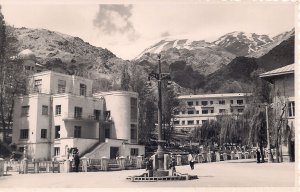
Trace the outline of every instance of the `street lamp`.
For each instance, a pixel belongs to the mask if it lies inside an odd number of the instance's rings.
[[[161,56],[159,53],[158,58],[158,73],[152,72],[149,74],[148,79],[150,81],[152,79],[156,80],[158,84],[158,138],[157,142],[158,146],[156,154],[157,156],[158,164],[158,168],[156,172],[156,175],[159,176],[164,176],[168,175],[168,171],[164,170],[164,156],[165,152],[164,148],[165,140],[162,139],[162,90],[161,86],[162,80],[166,80],[170,79],[170,74],[168,73],[162,73],[161,70]]]
[[[264,103],[266,115],[266,121],[267,137],[267,142],[268,158],[268,163],[272,163],[271,149],[270,144],[270,133],[269,129],[268,114],[268,109],[269,105],[266,103]]]

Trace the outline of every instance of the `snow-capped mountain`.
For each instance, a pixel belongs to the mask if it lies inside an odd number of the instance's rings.
[[[292,30],[285,32],[282,33],[277,35],[272,38],[272,42],[265,44],[260,47],[258,51],[254,52],[249,55],[250,57],[254,57],[257,58],[262,56],[266,54],[275,47],[284,41],[288,40],[290,38],[295,36],[295,29],[293,28]]]
[[[236,32],[232,32],[222,36],[215,41],[213,43],[236,55],[237,56],[246,56],[251,54],[257,51],[264,45],[272,42],[273,41],[269,36],[265,35],[258,35],[254,33]]]
[[[145,53],[156,54],[161,53],[159,52],[165,51],[172,48],[181,49],[193,50],[198,49],[210,47],[216,46],[214,44],[207,42],[203,40],[198,41],[194,41],[189,39],[165,39],[153,45],[146,49],[135,58],[135,60],[137,60],[141,58]]]

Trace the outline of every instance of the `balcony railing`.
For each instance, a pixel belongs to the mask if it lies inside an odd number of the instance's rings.
[[[62,115],[62,119],[65,121],[72,120],[77,121],[75,120],[80,121],[98,121],[102,120],[101,117],[97,116],[99,117],[92,115],[94,114],[80,114],[70,113],[66,113]]]

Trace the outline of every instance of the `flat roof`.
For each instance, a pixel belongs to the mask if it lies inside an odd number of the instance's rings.
[[[225,93],[221,94],[210,94],[194,95],[182,95],[177,98],[180,99],[193,99],[210,98],[218,98],[235,97],[241,97],[250,96],[253,94],[251,93]]]
[[[292,64],[279,68],[263,73],[258,76],[262,78],[267,78],[275,76],[283,75],[287,74],[291,74],[294,73],[295,64]]]
[[[77,78],[85,80],[94,81],[91,79],[79,76],[74,75],[70,75],[66,74],[53,71],[49,70],[46,71],[44,71],[36,73],[33,74],[33,77],[41,76],[44,75],[53,74],[62,76],[69,77]]]

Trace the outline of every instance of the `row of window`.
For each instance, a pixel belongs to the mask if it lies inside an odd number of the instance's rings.
[[[74,118],[82,118],[82,107],[74,107]],[[29,106],[22,106],[21,112],[21,116],[28,116],[29,114]],[[101,110],[94,110],[94,116],[95,120],[100,120],[101,112]],[[61,114],[62,108],[61,110],[61,105],[56,105],[55,108],[55,115],[59,116]],[[48,115],[49,113],[48,106],[44,105],[42,107],[42,115]],[[108,111],[105,112],[106,117],[108,114],[110,117],[110,112]],[[137,119],[137,115],[136,113],[136,117]]]
[[[66,89],[66,81],[64,80],[58,80],[58,87],[57,92],[60,93],[65,93]],[[41,93],[42,91],[42,79],[38,79],[34,81],[34,91],[37,92]],[[84,84],[80,84],[79,91],[80,96],[86,96],[87,90],[87,86]]]
[[[210,110],[205,109],[201,111],[201,114],[209,114],[209,113],[213,114],[214,112],[213,108],[212,110]],[[189,114],[199,114],[199,110],[193,111],[195,110],[189,110],[188,109],[187,114],[191,115]],[[225,109],[219,109],[219,113],[225,113],[228,111]],[[239,109],[237,109],[238,114],[239,113],[241,113],[245,110],[241,108]],[[174,115],[179,115],[180,112],[178,111],[174,111]],[[181,114],[186,114],[186,111],[181,111]],[[232,109],[230,109],[230,112],[232,113],[235,111]]]
[[[29,129],[21,129],[20,132],[20,139],[28,139],[29,137]],[[81,126],[74,126],[74,138],[81,138]],[[60,137],[60,126],[58,125],[59,126],[55,126],[55,139],[61,138]],[[41,137],[42,139],[46,139],[47,137],[47,129],[41,129]]]
[[[196,121],[192,120],[188,120],[187,123],[187,125],[196,125],[194,124],[199,125],[200,124],[200,120],[194,120]],[[180,121],[174,121],[174,125],[180,125]],[[184,120],[182,120],[181,123],[181,125],[186,125],[186,121]],[[207,122],[209,120],[202,120],[201,123],[203,124]]]
[[[209,102],[211,106],[212,105],[214,104],[214,101],[208,101],[210,102],[206,101],[202,101],[200,102],[202,106],[207,106],[208,104]],[[194,101],[187,101],[187,105],[189,106],[193,106],[194,104],[197,106],[199,105],[199,101],[195,101],[195,104],[194,102]],[[241,105],[244,103],[244,100],[240,99],[242,100],[236,100],[236,104]],[[224,100],[220,100],[219,99],[218,104],[223,105],[227,104],[226,103],[226,101]],[[234,104],[234,100],[230,100],[230,104]]]
[[[29,129],[21,129],[20,132],[20,139],[28,139],[29,137]],[[74,138],[81,138],[81,133],[82,127],[80,126],[74,126]],[[137,139],[137,128],[135,124],[131,124],[131,139]],[[56,125],[58,126],[55,126],[55,139],[61,138],[60,137],[60,125]],[[46,139],[47,137],[47,129],[41,129],[41,138]],[[105,131],[105,136],[106,138],[110,138],[110,131],[108,130]]]

